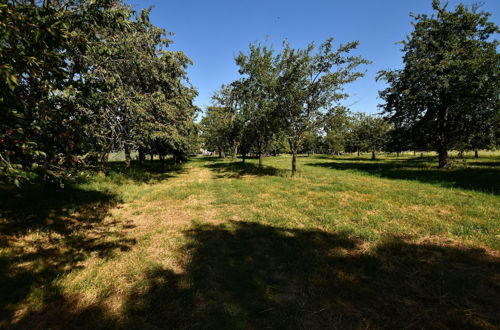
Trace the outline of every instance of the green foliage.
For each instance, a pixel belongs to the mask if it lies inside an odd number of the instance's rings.
[[[383,150],[385,148],[389,138],[390,124],[383,118],[372,115],[367,115],[363,113],[359,113],[352,117],[348,139],[348,142],[350,151],[372,152],[374,159],[375,157],[375,152]]]
[[[213,106],[208,107],[205,112],[205,115],[201,121],[201,125],[205,148],[212,150],[216,150],[223,159],[228,151],[230,151],[231,147],[235,148],[239,144],[241,135],[240,124],[240,119],[241,115],[235,105],[234,83],[229,85],[222,85],[220,91],[216,92],[212,98]]]
[[[56,171],[71,159],[69,151],[75,147],[71,123],[74,107],[71,101],[75,94],[74,76],[81,74],[83,69],[75,59],[76,53],[86,46],[87,39],[81,37],[78,32],[85,26],[101,19],[100,14],[106,11],[111,1],[99,1],[100,11],[82,1],[53,1],[42,6],[30,1],[8,1],[0,4],[0,81],[0,106],[2,110],[0,114],[0,179],[19,184],[20,181],[53,177]]]
[[[500,109],[499,97],[500,89],[500,56],[497,51],[498,41],[490,39],[500,29],[488,20],[490,13],[478,12],[477,5],[469,9],[463,4],[458,5],[453,12],[436,0],[432,3],[436,15],[412,15],[414,19],[414,30],[403,43],[404,66],[402,70],[379,72],[378,79],[384,79],[390,84],[388,88],[380,92],[380,96],[385,100],[384,111],[401,134],[410,134],[410,139],[423,149],[431,145],[440,153],[439,167],[447,166],[447,153],[450,148],[473,148],[486,147],[493,142]]]
[[[232,84],[233,88],[226,99],[231,99],[231,107],[212,109],[207,110],[207,118],[204,122],[205,130],[209,141],[220,150],[226,149],[230,138],[233,146],[239,145],[243,155],[252,150],[259,155],[259,165],[262,166],[262,155],[268,151],[279,152],[283,139],[287,140],[290,150],[294,156],[292,163],[292,176],[296,173],[295,156],[301,147],[305,137],[317,131],[323,122],[325,110],[334,108],[338,101],[346,97],[343,87],[363,75],[355,70],[359,65],[369,63],[358,56],[348,56],[349,52],[356,48],[357,42],[340,45],[337,50],[333,50],[333,39],[327,39],[316,51],[313,42],[305,49],[294,49],[285,41],[281,52],[276,53],[274,48],[251,43],[248,55],[241,52],[235,59],[242,78]],[[316,149],[312,140],[308,139],[310,145],[306,149]]]
[[[260,159],[260,164],[262,167],[262,158],[263,154],[269,151],[271,144],[280,132],[280,118],[276,108],[278,107],[276,89],[278,70],[277,63],[278,59],[272,47],[263,46],[259,44],[250,44],[248,55],[241,52],[235,59],[236,63],[239,67],[239,73],[244,76],[237,84],[235,91],[235,95],[240,109],[243,125],[240,126],[242,130],[242,138],[246,141],[247,147],[252,146]]]
[[[171,42],[165,31],[154,26],[149,19],[149,9],[136,13],[119,0],[78,1],[60,0],[39,2],[29,1],[10,1],[0,4],[0,83],[0,180],[19,184],[23,181],[58,179],[67,170],[96,158],[91,155],[96,154],[104,166],[110,151],[122,149],[130,156],[130,149],[147,148],[161,154],[172,153],[181,158],[189,153],[190,139],[196,129],[193,122],[196,110],[192,102],[197,93],[189,84],[185,70],[191,62],[183,53],[165,50]]]
[[[348,146],[348,143],[352,126],[352,116],[347,108],[342,106],[338,106],[330,109],[326,115],[324,120],[325,140],[327,151],[327,153],[339,153],[345,151]]]

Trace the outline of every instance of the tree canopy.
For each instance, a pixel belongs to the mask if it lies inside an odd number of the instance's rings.
[[[189,83],[185,69],[192,62],[183,52],[166,50],[172,42],[165,31],[155,26],[149,21],[149,10],[136,12],[119,0],[76,1],[60,0],[56,1],[10,1],[0,4],[0,40],[1,44],[0,87],[0,102],[3,110],[0,114],[0,175],[2,180],[17,183],[39,179],[53,180],[66,170],[83,162],[98,158],[103,171],[110,151],[125,149],[128,168],[131,149],[164,155],[170,153],[180,159],[189,152],[189,137],[194,129],[193,122],[197,108],[192,104],[197,92]]]
[[[498,27],[488,20],[490,14],[478,11],[477,5],[469,8],[462,4],[458,5],[454,10],[448,10],[447,5],[442,6],[438,0],[432,2],[435,15],[414,15],[413,32],[402,42],[404,69],[379,72],[378,78],[386,80],[389,86],[379,94],[385,102],[381,108],[400,133],[410,134],[410,139],[424,148],[431,144],[439,155],[439,167],[445,167],[447,163],[448,149],[468,147],[472,148],[485,147],[490,143],[494,135],[494,117],[498,118],[500,85],[500,56],[497,52],[498,40],[492,39],[493,34],[499,31]]]

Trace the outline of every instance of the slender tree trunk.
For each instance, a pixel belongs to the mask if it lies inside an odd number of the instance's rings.
[[[130,169],[131,165],[131,153],[130,146],[129,146],[126,144],[124,149],[125,153],[125,169]]]
[[[445,108],[440,109],[439,116],[439,128],[438,151],[438,168],[445,168],[448,164],[448,144],[447,133],[448,127],[447,123],[448,115],[448,108],[444,107]]]
[[[446,148],[440,148],[438,151],[438,168],[443,168],[447,166],[448,153]]]
[[[142,167],[144,166],[145,156],[144,150],[141,148],[139,148],[138,153],[139,166]]]
[[[360,157],[360,152],[358,148],[357,152],[357,156]]]
[[[160,171],[162,172],[160,173],[164,173],[165,165],[165,156],[160,154],[159,156],[161,165]]]
[[[398,151],[396,154],[397,158],[398,157],[400,156],[400,152]]]
[[[234,143],[236,144],[233,145],[232,160],[235,161],[237,157],[238,144]]]
[[[150,162],[153,163],[154,159],[154,154],[150,154]]]
[[[245,163],[246,157],[246,152],[242,152],[242,163]]]
[[[99,165],[98,176],[104,177],[105,175],[106,177],[106,170],[109,157],[109,152],[107,151],[103,152],[99,155]]]
[[[474,149],[474,158],[477,159],[479,158],[478,152],[477,148],[475,151]]]
[[[416,156],[416,151],[414,149],[413,153],[413,156]]]
[[[220,158],[224,159],[225,157],[225,153],[223,149],[219,147],[218,150],[219,154],[219,158]]]
[[[376,160],[375,151],[372,151],[372,156],[371,160]]]
[[[263,167],[263,154],[260,150],[259,153],[259,167]]]
[[[295,177],[297,169],[296,162],[296,151],[292,150],[292,177]]]

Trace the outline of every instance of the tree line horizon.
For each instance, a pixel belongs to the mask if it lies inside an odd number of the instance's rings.
[[[374,160],[376,152],[437,151],[439,169],[449,166],[448,154],[450,150],[464,151],[495,148],[500,144],[500,57],[497,51],[498,41],[494,37],[500,30],[489,18],[491,13],[479,11],[479,6],[459,4],[453,9],[437,0],[432,1],[433,15],[411,14],[413,30],[402,42],[403,69],[379,71],[376,79],[387,81],[387,87],[379,92],[381,113],[376,115],[355,114],[339,103],[348,97],[344,87],[364,75],[362,68],[372,62],[359,55],[352,55],[360,42],[354,41],[338,45],[330,38],[317,46],[312,41],[306,48],[295,48],[285,40],[280,51],[257,42],[250,44],[247,52],[240,51],[235,60],[241,78],[220,87],[200,122],[194,122],[200,109],[193,104],[198,91],[190,82],[186,70],[193,62],[181,51],[167,50],[172,41],[168,32],[153,25],[149,17],[150,9],[137,12],[120,0],[64,0],[35,2],[20,0],[0,4],[0,101],[3,109],[0,115],[0,181],[17,184],[38,181],[58,181],[83,166],[93,166],[104,175],[110,152],[125,151],[125,168],[131,168],[131,151],[137,151],[140,166],[148,155],[158,155],[163,169],[166,155],[172,155],[176,164],[184,161],[202,145],[223,157],[231,153],[234,160],[240,153],[243,162],[250,153],[258,155],[261,167],[265,155],[287,151],[292,154],[292,177],[297,173],[296,157],[299,152],[315,150],[324,153],[371,152]]]

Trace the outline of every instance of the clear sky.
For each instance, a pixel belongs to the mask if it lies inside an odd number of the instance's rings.
[[[378,112],[377,105],[381,102],[378,98],[378,90],[385,88],[383,82],[375,82],[375,76],[378,70],[400,68],[402,64],[400,46],[394,43],[403,39],[412,29],[409,13],[432,13],[431,0],[257,0],[127,0],[127,3],[138,9],[153,6],[151,17],[154,24],[174,33],[172,49],[184,51],[192,60],[194,64],[188,70],[191,83],[198,89],[199,95],[194,103],[203,109],[210,104],[211,95],[224,83],[240,78],[233,58],[241,51],[247,52],[249,43],[266,41],[279,49],[283,39],[287,38],[293,47],[303,47],[313,40],[318,44],[331,36],[338,43],[359,40],[361,44],[355,52],[374,63],[364,67],[367,71],[365,76],[347,87],[347,92],[352,96],[343,103],[353,110],[373,113]],[[481,10],[492,13],[491,20],[500,26],[500,0],[481,0]],[[467,5],[479,2],[469,0],[459,1],[448,1],[450,8],[461,2]]]

